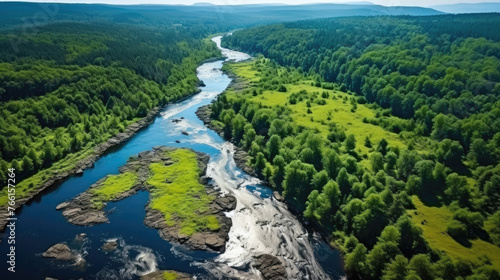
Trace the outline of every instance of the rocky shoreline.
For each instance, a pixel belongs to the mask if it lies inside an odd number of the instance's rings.
[[[224,214],[236,208],[236,200],[233,196],[227,195],[221,196],[214,186],[208,183],[209,178],[205,177],[209,156],[203,153],[190,150],[197,154],[197,161],[200,172],[200,183],[204,185],[206,193],[214,198],[209,207],[209,214],[214,215],[220,224],[220,228],[216,231],[211,231],[197,232],[191,235],[181,234],[179,225],[168,226],[162,213],[147,206],[144,224],[149,227],[158,229],[161,237],[167,241],[180,244],[192,250],[209,250],[221,252],[225,249],[225,244],[228,238],[228,234],[233,221]],[[107,202],[104,202],[101,207],[96,208],[93,201],[95,197],[92,191],[102,185],[109,176],[108,175],[91,186],[85,191],[70,201],[63,202],[56,207],[69,222],[76,225],[87,226],[108,222],[107,213],[103,210]],[[149,165],[152,163],[163,163],[167,166],[172,164],[171,158],[165,155],[165,152],[177,149],[169,147],[162,146],[158,147],[154,147],[152,151],[140,152],[136,158],[130,160],[120,168],[120,173],[133,172],[137,173],[138,179],[130,189],[117,195],[109,201],[118,201],[133,195],[140,190],[144,190],[151,191],[151,187],[147,183],[149,176]]]
[[[120,144],[126,141],[136,134],[140,130],[151,124],[163,107],[154,107],[146,116],[135,123],[128,125],[124,132],[118,134],[112,137],[105,142],[97,145],[91,155],[77,162],[74,167],[66,171],[60,172],[57,170],[52,171],[52,177],[47,180],[39,187],[35,189],[25,197],[20,197],[16,198],[16,204],[13,206],[16,210],[21,207],[26,203],[34,198],[45,190],[56,185],[61,183],[69,177],[82,174],[85,169],[93,167],[95,162],[111,148]],[[7,205],[0,205],[0,232],[3,232],[8,223],[9,213],[7,210]],[[189,97],[200,92],[202,90],[198,89],[196,91],[180,99],[181,100]]]
[[[42,191],[62,182],[71,176],[75,175],[82,174],[84,170],[90,167],[93,167],[95,162],[109,149],[129,139],[141,129],[152,123],[162,107],[154,107],[147,115],[147,116],[136,122],[128,126],[125,131],[114,136],[105,142],[100,144],[95,147],[93,153],[89,156],[77,162],[73,168],[69,170],[60,173],[55,170],[53,172],[53,176],[45,182],[39,187],[27,196],[16,200],[15,208],[17,209],[41,193]],[[0,232],[4,230],[8,222],[8,213],[5,205],[0,208],[1,213],[0,216]]]

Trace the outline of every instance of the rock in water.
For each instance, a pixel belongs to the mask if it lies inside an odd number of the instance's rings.
[[[63,202],[56,206],[56,210],[60,210],[66,208],[68,205],[69,207],[69,202]]]
[[[268,254],[264,254],[256,257],[255,258],[254,266],[262,273],[263,279],[268,280],[283,280],[287,279],[287,274],[285,268],[281,262],[278,258]]]
[[[86,233],[81,233],[79,234],[75,237],[74,242],[81,245],[82,244],[86,241],[87,237]]]
[[[47,251],[42,254],[43,257],[50,258],[54,258],[58,260],[67,261],[75,260],[76,259],[76,255],[72,253],[70,249],[66,244],[62,243],[58,243],[49,248]]]
[[[103,250],[105,252],[109,252],[113,251],[118,247],[118,243],[115,241],[110,241],[108,242],[107,242],[101,246],[101,250]]]
[[[273,194],[276,199],[277,200],[281,202],[285,202],[285,199],[282,197],[278,191],[274,191]]]

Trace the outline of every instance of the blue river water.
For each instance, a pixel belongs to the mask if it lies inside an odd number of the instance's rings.
[[[220,71],[223,61],[203,63],[198,69],[198,76],[206,85],[201,92],[180,102],[169,105],[156,118],[154,122],[127,141],[113,148],[98,160],[93,168],[86,169],[82,176],[74,176],[44,193],[25,205],[17,212],[16,243],[16,273],[8,272],[6,263],[8,250],[6,233],[2,233],[0,247],[0,279],[44,279],[49,276],[58,279],[138,279],[143,275],[152,271],[172,269],[196,275],[200,279],[217,279],[231,277],[242,279],[260,279],[259,273],[251,266],[252,256],[264,253],[274,254],[283,261],[290,279],[338,279],[344,276],[341,258],[338,252],[332,249],[315,234],[307,232],[293,215],[289,213],[284,204],[273,199],[271,190],[237,168],[232,157],[233,146],[218,135],[205,127],[194,113],[199,107],[208,104],[229,85],[231,79]],[[145,206],[149,199],[149,193],[144,191],[118,202],[108,204],[106,208],[110,223],[86,227],[72,225],[54,208],[59,204],[70,199],[83,192],[91,185],[106,175],[119,173],[118,168],[125,163],[129,157],[158,145],[186,147],[209,154],[211,159],[207,173],[222,192],[230,193],[236,197],[238,202],[237,209],[227,215],[234,220],[225,254],[199,251],[190,251],[161,239],[157,230],[144,226]],[[65,243],[85,260],[77,264],[44,258],[40,255],[55,243]],[[250,58],[246,54],[221,48],[224,55],[230,59],[238,61]],[[100,248],[106,241],[115,240],[120,244],[117,250],[105,253]],[[220,47],[220,36],[213,39]],[[77,238],[82,233],[86,234],[86,238]],[[179,123],[171,120],[182,118]],[[182,135],[183,130],[190,135]]]

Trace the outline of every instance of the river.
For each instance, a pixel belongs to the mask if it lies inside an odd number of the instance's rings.
[[[279,258],[285,266],[289,279],[341,279],[344,273],[339,252],[330,248],[317,234],[307,231],[285,205],[272,197],[272,190],[253,177],[246,174],[236,167],[233,157],[234,147],[204,125],[194,114],[199,107],[208,104],[230,84],[231,79],[221,71],[224,60],[201,64],[197,70],[198,78],[206,83],[201,92],[185,100],[168,105],[150,125],[125,142],[109,151],[96,162],[94,167],[85,170],[82,176],[71,177],[55,188],[47,191],[21,208],[17,213],[16,240],[16,273],[8,272],[6,263],[8,251],[7,235],[3,232],[0,247],[0,258],[3,264],[0,271],[0,279],[44,279],[50,277],[61,279],[138,279],[143,275],[153,271],[170,269],[193,274],[199,279],[260,279],[259,273],[251,265],[252,256],[268,253]],[[60,203],[69,200],[106,175],[119,173],[118,168],[125,163],[129,157],[158,145],[191,148],[211,155],[207,173],[222,192],[230,193],[237,198],[237,208],[227,214],[233,222],[225,252],[221,254],[217,253],[187,250],[178,245],[172,244],[160,238],[157,230],[146,227],[143,223],[145,212],[144,207],[149,199],[149,194],[144,191],[118,202],[109,203],[105,210],[109,213],[110,223],[87,227],[70,225],[55,207]],[[78,265],[64,263],[41,257],[42,253],[51,246],[64,241],[85,260]],[[228,60],[241,61],[250,58],[247,54],[223,48],[220,44],[222,36],[212,38]],[[120,245],[117,250],[107,253],[99,249],[108,240],[116,240]],[[77,238],[82,233],[86,233],[86,239]],[[171,120],[182,118],[179,123]],[[183,135],[181,131],[187,131],[189,135]]]

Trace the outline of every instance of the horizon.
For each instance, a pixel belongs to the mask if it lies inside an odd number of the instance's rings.
[[[54,1],[38,0],[22,1],[16,0],[0,0],[0,2],[13,2],[36,3],[47,3],[70,4],[94,4],[119,5],[177,5],[190,6],[198,4],[208,4],[220,6],[227,5],[232,5],[236,6],[241,5],[295,5],[328,4],[369,4],[385,6],[389,7],[394,6],[423,7],[430,7],[444,5],[467,4],[482,4],[486,3],[491,4],[500,4],[500,1],[489,1],[485,0],[469,1],[439,0],[424,0],[419,3],[416,3],[412,0],[392,0],[352,1],[338,0],[340,1],[322,0],[307,1],[303,0],[290,0],[285,2],[281,2],[274,0],[261,0],[257,2],[249,0],[196,0],[183,1],[177,0],[148,0],[144,1],[140,0],[93,0],[89,1],[79,0],[75,1],[71,0]]]

